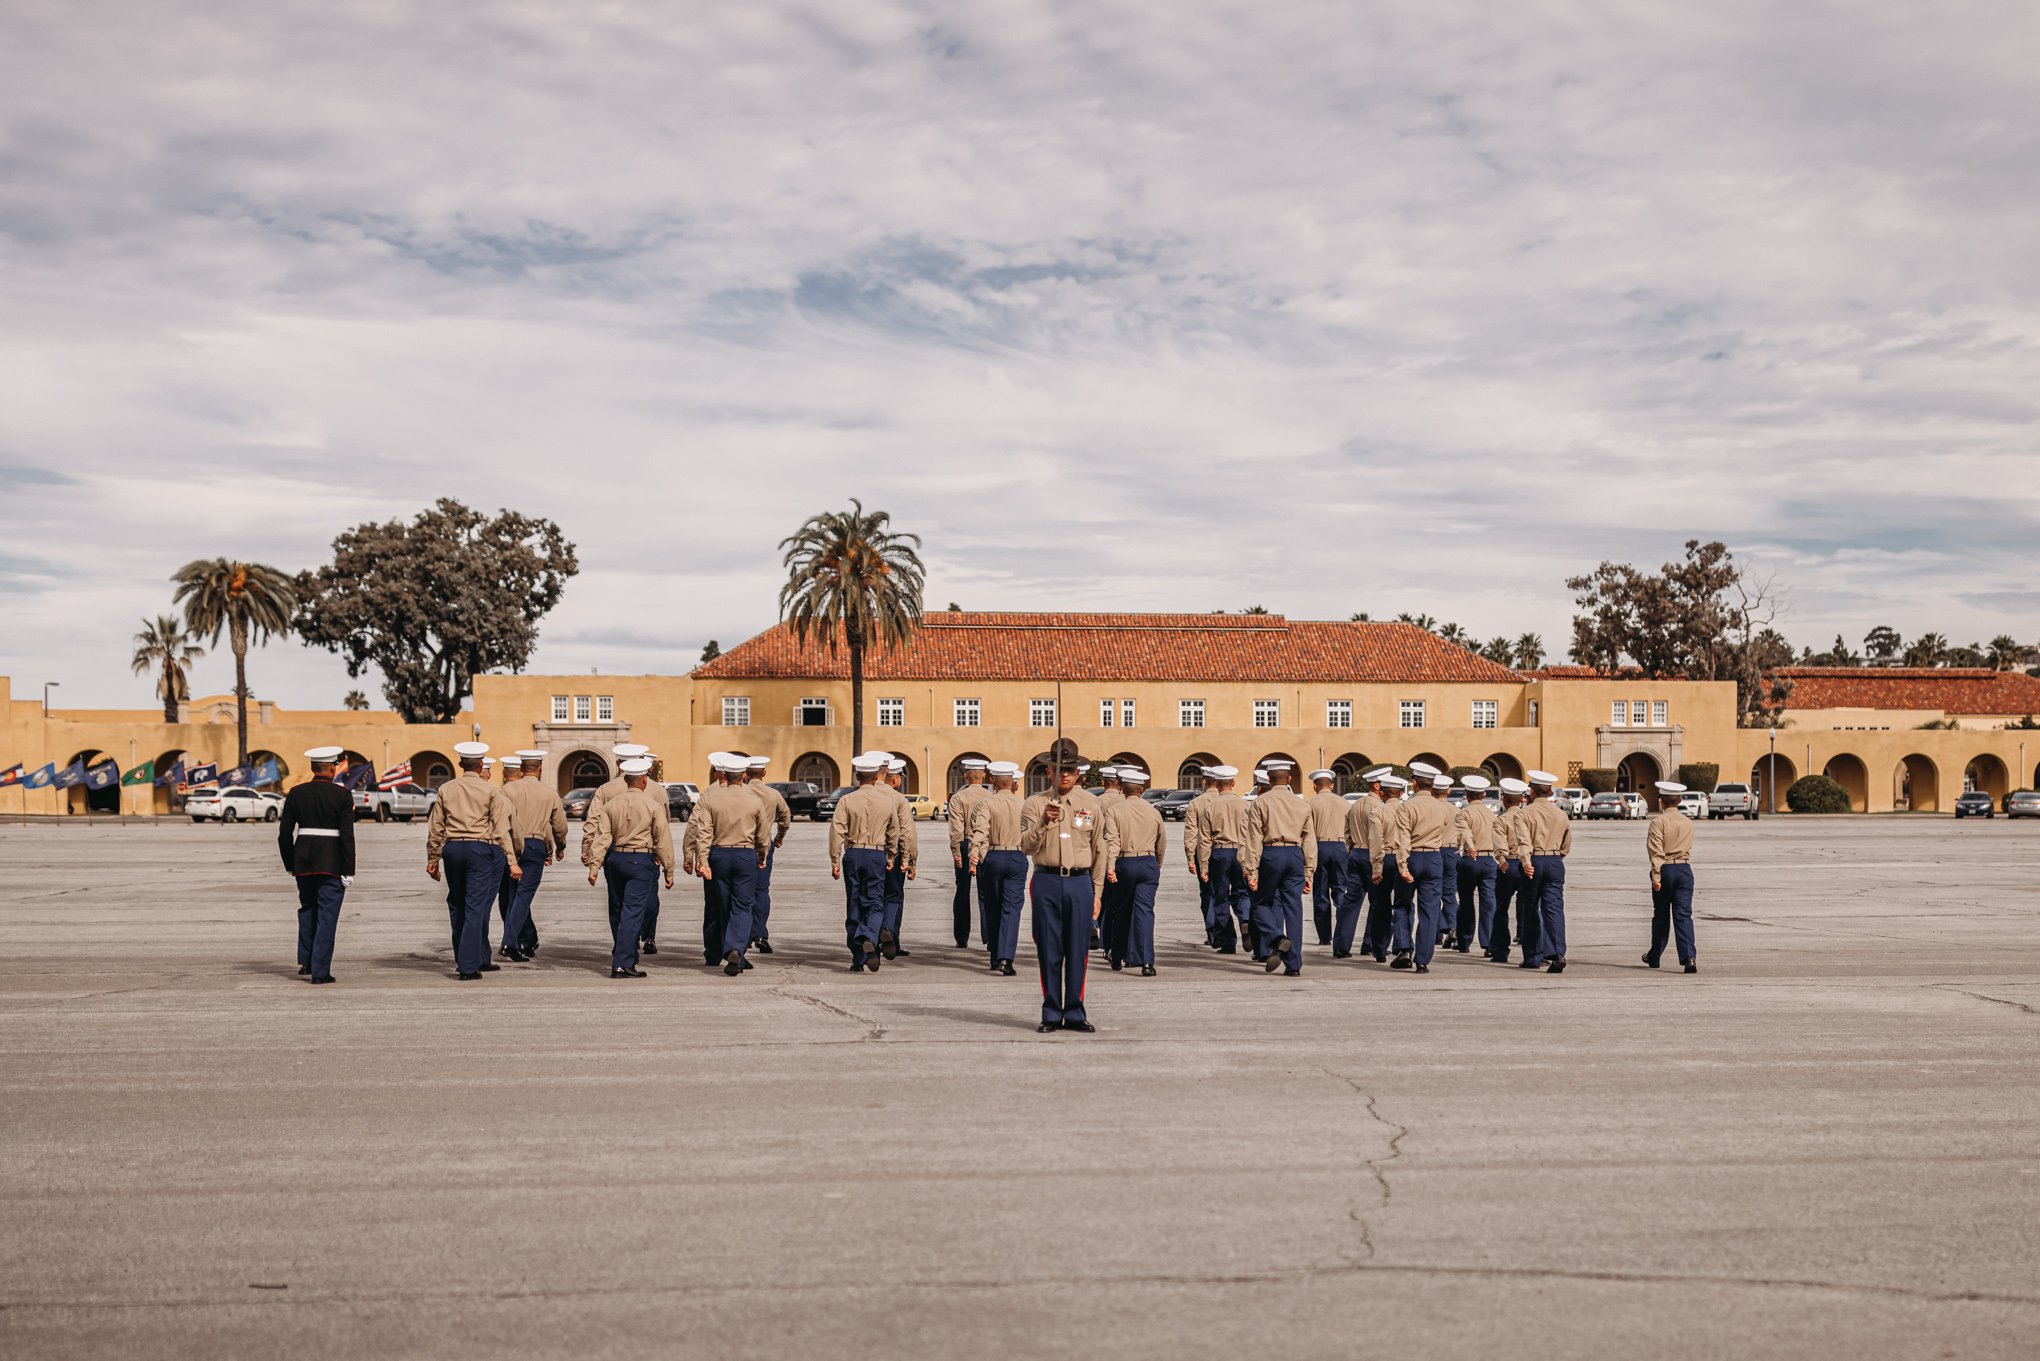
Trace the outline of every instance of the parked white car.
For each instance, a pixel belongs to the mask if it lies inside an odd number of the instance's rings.
[[[184,810],[195,823],[211,819],[226,823],[241,821],[276,822],[279,818],[284,799],[278,794],[239,787],[224,788],[202,788],[191,792],[187,797]]]
[[[1698,791],[1689,791],[1680,796],[1678,808],[1681,813],[1692,819],[1702,819],[1708,815],[1708,797]]]
[[[1624,793],[1622,797],[1630,819],[1643,819],[1649,817],[1649,809],[1646,801],[1639,792]]]
[[[1584,787],[1562,787],[1555,793],[1554,800],[1558,807],[1567,814],[1569,818],[1577,820],[1586,817],[1591,798],[1589,793]]]

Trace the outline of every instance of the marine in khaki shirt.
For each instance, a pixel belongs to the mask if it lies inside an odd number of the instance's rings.
[[[773,847],[781,845],[792,821],[790,807],[783,796],[756,772],[752,772],[740,787],[754,796],[764,805]]]
[[[1202,834],[1202,813],[1205,805],[1214,797],[1216,792],[1210,779],[1206,776],[1203,791],[1187,803],[1184,812],[1183,823],[1184,829],[1183,842],[1188,869],[1193,877],[1201,876],[1201,867],[1199,846]]]
[[[507,873],[514,878],[521,878],[516,845],[512,839],[512,808],[503,791],[477,771],[464,770],[459,777],[440,786],[428,817],[426,854],[428,874],[437,880],[442,849],[448,841],[489,841],[501,847],[508,858]]]
[[[1570,818],[1548,795],[1534,797],[1517,811],[1516,836],[1516,851],[1526,870],[1532,868],[1530,862],[1533,856],[1569,856],[1571,848]]]
[[[1240,860],[1251,887],[1258,888],[1258,873],[1264,849],[1272,845],[1296,845],[1302,848],[1304,863],[1303,892],[1309,893],[1317,862],[1317,846],[1313,814],[1308,804],[1285,782],[1274,784],[1247,807],[1243,845]]]
[[[1693,822],[1679,811],[1674,801],[1666,800],[1661,812],[1651,819],[1646,838],[1646,852],[1649,863],[1653,890],[1661,888],[1660,871],[1666,863],[1690,864],[1694,838]]]
[[[1211,856],[1215,849],[1244,847],[1246,835],[1246,811],[1250,806],[1232,789],[1219,789],[1204,806],[1200,817],[1197,852],[1200,877],[1208,879]]]
[[[669,812],[662,789],[657,797],[648,789],[627,787],[604,802],[587,828],[585,839],[589,857],[589,884],[597,883],[604,859],[612,852],[649,853],[664,873],[665,887],[674,887],[674,849],[669,822]]]
[[[1112,832],[1095,795],[1079,787],[1064,795],[1046,791],[1028,798],[1022,807],[1020,848],[1038,869],[1082,871],[1092,880],[1094,919],[1101,909],[1100,898],[1109,866],[1117,853]]]
[[[771,823],[766,806],[746,785],[724,784],[707,789],[688,820],[683,855],[684,865],[704,879],[712,878],[708,857],[711,849],[753,849],[760,869],[765,866],[771,846]]]
[[[1316,793],[1307,801],[1311,816],[1311,824],[1315,839],[1321,846],[1326,843],[1349,844],[1347,828],[1348,815],[1354,805],[1330,788]]]
[[[511,839],[521,849],[524,840],[534,838],[548,842],[547,863],[563,858],[568,836],[568,825],[562,800],[542,779],[526,776],[506,782],[499,791],[511,806]]]
[[[893,867],[904,869],[906,878],[911,881],[917,877],[919,838],[911,806],[899,784],[894,782],[904,777],[894,771],[882,779],[878,786],[893,804],[894,844]]]
[[[986,796],[977,802],[973,811],[968,844],[971,866],[974,871],[991,851],[1019,850],[1023,801],[1017,792],[1010,789],[987,791]]]
[[[1406,860],[1411,853],[1440,850],[1449,838],[1455,837],[1454,818],[1457,810],[1446,800],[1430,792],[1422,792],[1397,806],[1387,852],[1396,857],[1399,873],[1406,882],[1415,882]]]
[[[829,851],[833,878],[841,879],[843,854],[846,849],[872,849],[884,851],[889,863],[894,862],[900,853],[897,811],[899,803],[895,792],[875,781],[860,784],[838,801],[830,826]]]
[[[1459,845],[1462,855],[1503,859],[1504,851],[1497,837],[1497,816],[1487,806],[1484,799],[1472,799],[1459,815],[1461,835]]]
[[[1167,838],[1165,825],[1159,813],[1148,799],[1134,797],[1123,797],[1105,809],[1114,848],[1113,864],[1108,870],[1107,878],[1116,883],[1116,863],[1119,858],[1153,856],[1159,861],[1165,859]]]
[[[967,782],[952,795],[946,808],[949,846],[953,864],[960,869],[966,866],[966,859],[973,870],[977,862],[972,853],[973,821],[978,809],[994,796],[994,791],[982,782],[984,772],[973,770],[967,773]]]

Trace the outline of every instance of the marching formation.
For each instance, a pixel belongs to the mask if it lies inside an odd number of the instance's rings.
[[[1559,975],[1566,969],[1565,889],[1571,820],[1551,801],[1558,777],[1536,770],[1523,780],[1466,776],[1457,783],[1473,795],[1462,808],[1448,799],[1453,777],[1417,762],[1408,780],[1386,766],[1367,771],[1357,800],[1336,792],[1334,772],[1315,770],[1305,799],[1291,762],[1271,759],[1254,772],[1254,794],[1239,795],[1237,767],[1201,767],[1203,790],[1185,809],[1183,847],[1198,893],[1207,947],[1293,978],[1302,973],[1306,900],[1317,943],[1339,960],[1360,955],[1399,971],[1426,973],[1442,948]],[[1090,953],[1103,953],[1110,968],[1155,977],[1155,901],[1167,852],[1167,834],[1140,767],[1099,767],[1096,789],[1083,785],[1091,766],[1071,749],[1050,755],[1047,789],[1023,799],[1017,763],[971,759],[947,810],[954,944],[968,949],[973,921],[991,973],[1013,977],[1025,904],[1044,996],[1039,1031],[1092,1031],[1083,1000]],[[714,752],[708,781],[675,850],[665,795],[648,778],[657,757],[641,745],[616,746],[620,775],[593,792],[580,851],[590,885],[605,885],[612,939],[611,978],[644,978],[640,957],[659,952],[660,891],[685,873],[703,884],[702,961],[734,978],[754,968],[752,954],[771,955],[772,866],[792,820],[786,801],[764,779],[768,759]],[[542,780],[544,752],[522,751],[495,760],[480,741],[456,744],[460,775],[439,788],[427,822],[426,874],[445,883],[457,980],[472,981],[501,967],[490,959],[490,917],[501,914],[500,959],[529,963],[540,947],[530,907],[547,868],[566,857],[568,827],[561,798]],[[853,758],[854,787],[838,800],[827,835],[831,874],[845,889],[845,945],[852,973],[911,955],[901,942],[906,883],[918,877],[918,833],[902,786],[906,761],[878,750]],[[352,796],[333,779],[341,747],[308,750],[314,778],[285,797],[278,851],[299,892],[299,973],[330,984],[337,916],[356,867]],[[1684,785],[1659,781],[1647,842],[1652,904],[1651,946],[1642,961],[1655,970],[1670,942],[1685,973],[1698,972],[1692,920],[1692,824],[1676,807]]]

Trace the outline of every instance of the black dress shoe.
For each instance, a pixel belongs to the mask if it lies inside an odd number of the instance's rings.
[[[297,975],[302,976],[309,975],[311,971],[309,965],[300,965],[297,969]]]
[[[896,958],[900,952],[895,938],[892,932],[886,929],[881,929],[878,939],[878,952],[888,959]]]
[[[1088,949],[1094,951],[1101,949],[1101,937],[1098,930],[1094,928],[1091,933]]]
[[[1123,961],[1116,959],[1111,959],[1108,964],[1112,972],[1122,971],[1123,967]]]
[[[535,941],[534,943],[527,945],[520,944],[519,949],[528,957],[535,957],[539,947]]]
[[[1517,965],[1520,969],[1528,969],[1533,970],[1540,967],[1537,960],[1526,958]]]
[[[479,979],[481,975],[475,972],[461,972],[456,975],[458,981],[470,981]]]
[[[1641,961],[1649,968],[1654,970],[1660,968],[1660,962],[1659,958],[1648,954],[1641,956]]]
[[[1156,969],[1153,965],[1142,966],[1141,972],[1141,976],[1146,977],[1152,977],[1156,976]]]
[[[1414,966],[1414,972],[1418,974],[1427,974],[1430,970],[1430,966],[1425,964],[1418,964]]]
[[[742,972],[743,962],[740,954],[734,949],[725,954],[723,961],[723,971],[727,976],[736,977]]]
[[[1683,972],[1687,974],[1697,974],[1697,962],[1687,962],[1683,967]]]
[[[649,955],[654,955],[659,952],[655,941],[647,939],[641,942],[640,947],[642,953]]]
[[[755,948],[759,954],[770,955],[774,953],[773,947],[768,939],[761,939],[755,943]]]
[[[1352,951],[1344,951],[1334,950],[1331,956],[1335,959],[1347,959],[1352,957]]]
[[[883,955],[874,948],[868,949],[865,957],[864,966],[869,972],[878,973],[883,960]]]
[[[1547,972],[1553,974],[1563,973],[1566,963],[1564,956],[1559,956],[1550,960],[1546,967]]]
[[[485,962],[479,966],[479,970],[483,972],[500,971],[500,966],[490,962]]]
[[[1075,1031],[1082,1033],[1095,1033],[1096,1027],[1086,1020],[1065,1020],[1062,1025],[1063,1029]]]
[[[1037,1034],[1048,1034],[1057,1032],[1061,1027],[1055,1024],[1044,1022],[1037,1026]]]
[[[315,976],[310,979],[311,984],[330,984],[336,981],[332,975],[325,976]]]
[[[1399,952],[1389,966],[1393,969],[1400,970],[1407,970],[1414,967],[1414,961],[1412,956]]]
[[[647,976],[644,971],[634,968],[613,968],[610,974],[611,979],[630,978],[642,978]]]
[[[1456,946],[1458,953],[1471,953],[1472,948],[1471,944]]]
[[[1013,961],[1009,960],[1001,961],[1000,972],[1004,977],[1012,977],[1016,975],[1016,972]]]
[[[903,946],[896,946],[892,956],[890,957],[899,958],[906,958],[911,957],[911,951]]]
[[[1374,960],[1378,963],[1385,963],[1388,957],[1384,951],[1377,950],[1371,952]]]
[[[749,971],[755,968],[755,965],[747,958],[742,961],[742,967],[743,971]]]

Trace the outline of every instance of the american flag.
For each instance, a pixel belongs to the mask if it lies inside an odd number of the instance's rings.
[[[393,766],[379,777],[377,786],[379,790],[389,790],[411,781],[411,763],[407,761]]]

